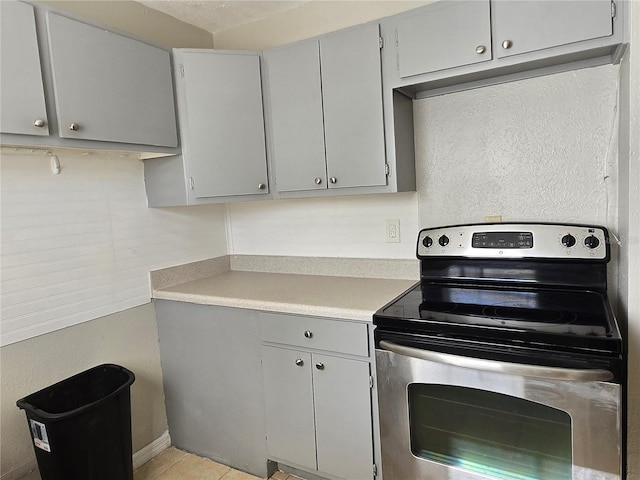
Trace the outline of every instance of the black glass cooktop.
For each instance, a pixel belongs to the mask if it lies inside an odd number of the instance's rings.
[[[422,334],[482,339],[499,342],[502,338],[514,342],[561,350],[574,348],[617,353],[621,351],[622,342],[604,293],[581,289],[577,290],[488,286],[474,286],[459,284],[425,283],[417,285],[374,315],[374,322],[378,327]]]

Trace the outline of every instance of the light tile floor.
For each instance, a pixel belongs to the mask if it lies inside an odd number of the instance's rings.
[[[134,480],[263,480],[258,477],[242,472],[201,457],[170,447],[137,469],[134,473]],[[272,476],[270,480],[303,480],[298,477],[279,471]],[[39,472],[35,471],[20,480],[40,480]]]
[[[134,473],[134,480],[261,480],[260,478],[231,468],[208,459],[204,458],[170,447],[139,468]],[[270,479],[275,480],[300,480],[298,477],[281,472],[277,472]]]

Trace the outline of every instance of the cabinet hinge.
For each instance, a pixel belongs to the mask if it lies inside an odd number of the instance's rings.
[[[390,173],[390,167],[388,163],[385,163],[385,175],[387,175],[387,177]]]
[[[382,49],[384,48],[384,38],[380,36],[379,39],[379,48]]]
[[[184,65],[182,64],[180,64],[179,68],[180,70],[180,74],[183,79],[185,75]]]
[[[375,478],[378,474],[378,469],[376,464],[374,462],[373,467],[373,474]]]
[[[617,11],[617,6],[615,2],[613,0],[611,3],[611,17],[614,18],[616,17]]]
[[[189,180],[189,184],[190,190],[194,190],[195,188],[194,180],[193,177],[190,177]]]
[[[374,381],[373,376],[370,375],[369,378],[369,386],[372,390],[374,383]]]

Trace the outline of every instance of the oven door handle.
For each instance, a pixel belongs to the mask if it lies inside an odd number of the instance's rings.
[[[579,382],[602,381],[611,381],[614,377],[611,371],[600,369],[577,369],[532,365],[481,359],[425,350],[399,345],[382,339],[379,344],[381,349],[405,356],[447,365],[518,376],[541,378],[551,380],[558,380]]]

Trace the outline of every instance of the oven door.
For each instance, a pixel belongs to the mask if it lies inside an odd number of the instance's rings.
[[[621,480],[621,386],[606,380],[612,376],[605,370],[575,370],[483,360],[401,346],[382,340],[376,353],[381,439],[383,480],[390,480]]]

